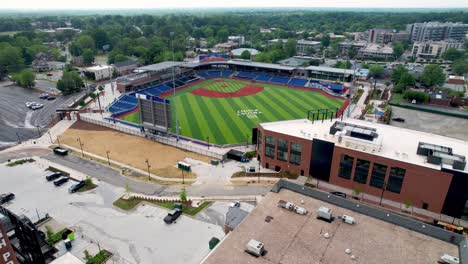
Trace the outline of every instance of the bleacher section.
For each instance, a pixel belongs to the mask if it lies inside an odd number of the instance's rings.
[[[253,79],[255,78],[257,74],[256,73],[246,72],[239,71],[235,76],[238,78]]]
[[[137,107],[138,101],[137,103],[137,99],[135,96],[127,95],[126,94],[122,96],[108,107],[108,110],[114,115],[118,115],[127,112],[131,111]]]
[[[264,74],[260,74],[256,76],[255,80],[259,81],[268,82],[269,82],[272,77],[273,77],[272,75],[263,73]]]
[[[270,79],[270,82],[280,84],[287,85],[290,79],[289,77],[279,76],[275,76]]]
[[[291,78],[288,84],[288,85],[300,87],[305,87],[307,85],[308,81],[307,79]]]

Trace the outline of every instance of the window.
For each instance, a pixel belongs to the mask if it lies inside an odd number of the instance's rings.
[[[298,143],[291,143],[290,160],[290,162],[291,164],[300,165],[301,161],[302,145]]]
[[[341,158],[339,170],[339,177],[347,179],[351,179],[352,169],[353,167],[354,157],[347,155],[342,155]]]
[[[370,182],[370,186],[376,187],[377,188],[382,189],[384,185],[386,172],[387,170],[387,166],[382,164],[374,163],[371,177]]]
[[[366,160],[361,159],[357,159],[355,172],[354,177],[354,181],[365,184],[367,183],[367,177],[369,172],[370,162]]]
[[[405,169],[403,169],[396,167],[392,167],[390,171],[390,173],[388,183],[386,189],[389,191],[396,193],[400,193],[403,182],[404,177],[406,172]]]
[[[261,151],[262,149],[262,140],[263,140],[262,136],[262,132],[259,130],[258,129],[257,145],[258,143],[257,149]]]
[[[265,149],[265,156],[272,158],[274,158],[275,146],[275,140],[274,138],[270,136],[266,136]]]
[[[282,139],[278,139],[277,154],[277,159],[283,161],[287,161],[288,159],[288,144],[289,144],[287,140]]]
[[[429,204],[425,202],[423,202],[422,209],[427,210],[429,206]]]

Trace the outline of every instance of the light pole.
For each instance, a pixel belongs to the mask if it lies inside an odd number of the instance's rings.
[[[207,136],[207,145],[209,151],[210,144],[209,140],[209,136]]]
[[[146,159],[145,162],[147,165],[148,179],[148,181],[151,181],[150,172],[150,167],[151,167],[149,163],[148,159]]]
[[[60,145],[60,136],[57,136],[57,140],[59,147]]]
[[[40,126],[36,126],[38,135],[38,137],[42,136],[40,134]]]
[[[77,140],[79,143],[82,154],[82,157],[84,157],[83,146],[85,145],[82,143],[80,138],[77,139]]]
[[[48,131],[48,133],[50,140],[51,145],[53,142],[50,131]]]
[[[176,122],[176,135],[177,143],[179,140],[179,124],[177,111],[177,107],[174,105],[175,118]],[[175,81],[175,65],[173,65],[172,68],[172,77],[173,93],[174,101],[175,99],[176,94]],[[172,56],[173,62],[175,61],[174,44],[174,32],[170,32],[171,42],[172,52]]]
[[[106,153],[108,161],[108,165],[112,165],[110,163],[110,160],[109,155],[110,151],[106,151]]]

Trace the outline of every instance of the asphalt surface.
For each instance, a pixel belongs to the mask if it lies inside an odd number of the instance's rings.
[[[45,128],[55,115],[56,109],[70,104],[80,96],[79,94],[71,96],[58,96],[56,100],[50,101],[39,99],[40,93],[34,90],[22,88],[17,86],[7,85],[7,83],[0,83],[0,148],[6,146],[13,144],[21,140],[23,141],[29,139],[36,138],[45,131]],[[32,101],[44,104],[44,108],[37,110],[32,110],[26,107],[25,102]]]
[[[180,194],[182,185],[162,185],[155,183],[142,182],[122,176],[119,171],[92,161],[72,155],[62,157],[51,153],[43,157],[43,158],[81,172],[90,176],[106,182],[112,185],[125,188],[127,184],[133,192],[150,195],[171,196]],[[187,195],[196,196],[235,196],[258,195],[264,195],[271,190],[271,186],[267,185],[226,186],[205,184],[207,185],[186,186]]]

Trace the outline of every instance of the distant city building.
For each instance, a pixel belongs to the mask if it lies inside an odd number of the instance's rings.
[[[108,65],[98,65],[96,66],[90,67],[85,69],[85,73],[86,72],[94,74],[95,80],[98,81],[111,78],[113,69],[114,68]]]
[[[239,44],[235,42],[229,41],[225,43],[220,43],[214,46],[215,50],[220,51],[230,51],[234,49],[239,47]]]
[[[345,56],[348,55],[348,54],[352,47],[353,48],[357,51],[367,46],[367,41],[344,41],[339,44],[341,54]]]
[[[134,72],[132,71],[138,67],[138,66],[137,62],[131,60],[127,60],[129,61],[126,61],[114,63],[113,68],[114,66],[115,71],[121,75],[128,74],[132,72]]]
[[[465,77],[464,76],[460,76],[450,75],[447,81],[443,87],[446,88],[448,88],[455,91],[464,92],[466,91],[467,85],[465,81]]]
[[[261,52],[255,49],[249,48],[239,48],[237,49],[231,50],[231,55],[236,58],[241,57],[242,53],[246,51],[248,51],[250,54],[252,58],[253,58]]]
[[[346,33],[350,36],[351,36],[354,41],[367,41],[368,37],[368,31],[364,31],[366,32],[352,32]]]
[[[370,43],[372,44],[367,44],[367,46],[363,48],[361,48],[358,52],[358,57],[365,59],[366,58],[375,58],[388,59],[392,57],[394,52],[392,47],[387,45],[381,45]]]
[[[321,46],[321,42],[317,41],[312,41],[301,39],[303,40],[298,40],[296,46],[296,51],[298,55],[304,55],[312,53],[311,51],[313,51],[315,52],[320,50]]]
[[[245,37],[240,35],[238,36],[229,36],[228,38],[228,42],[231,42],[238,43],[239,46],[245,44]]]
[[[415,58],[438,58],[445,52],[450,48],[461,49],[463,46],[463,42],[453,41],[429,41],[425,42],[414,42],[412,50],[412,56]]]
[[[265,28],[260,28],[260,33],[264,34],[269,33],[273,32],[272,31],[271,29]]]
[[[407,32],[396,32],[395,30],[385,29],[370,29],[367,35],[368,37],[367,42],[372,43],[384,45],[392,42],[407,41],[409,37],[409,33]]]
[[[416,23],[407,25],[407,30],[410,34],[410,39],[412,42],[423,41],[435,41],[446,40],[451,39],[459,41],[464,41],[465,37],[468,32],[468,24],[456,23],[425,22],[427,23]]]

